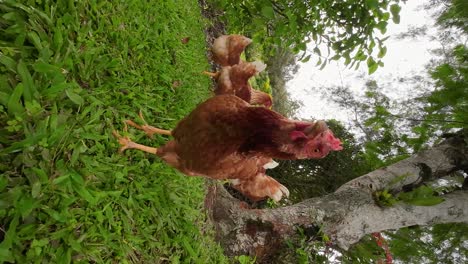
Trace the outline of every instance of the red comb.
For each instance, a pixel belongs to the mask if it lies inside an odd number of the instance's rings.
[[[329,130],[325,132],[325,139],[329,144],[330,148],[335,151],[339,151],[343,149],[342,144],[342,142],[337,138],[333,135],[332,131]]]

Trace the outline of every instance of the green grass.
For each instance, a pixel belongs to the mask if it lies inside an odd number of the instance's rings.
[[[136,118],[138,110],[142,110],[149,123],[164,128],[171,128],[197,104],[209,95],[210,80],[199,73],[208,69],[202,19],[197,1],[57,1],[0,1],[0,173],[0,262],[35,263],[68,263],[72,261],[82,263],[222,263],[226,261],[218,245],[214,243],[202,211],[204,188],[203,179],[183,176],[160,161],[157,157],[131,150],[123,155],[117,153],[118,143],[110,132],[115,129],[122,131],[122,121],[128,118]],[[156,146],[164,144],[166,138],[158,137],[149,141],[141,131],[130,130],[133,139],[144,144]],[[187,45],[180,42],[183,37],[191,37]]]

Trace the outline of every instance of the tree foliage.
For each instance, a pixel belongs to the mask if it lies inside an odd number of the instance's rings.
[[[390,20],[398,24],[400,20],[400,11],[399,0],[362,0],[330,1],[326,0],[314,1],[290,0],[264,0],[260,1],[252,0],[243,1],[217,0],[216,2],[222,10],[225,10],[225,16],[229,19],[230,32],[239,32],[252,36],[255,41],[263,44],[272,50],[278,46],[291,48],[294,53],[301,53],[301,61],[308,61],[312,55],[320,57],[319,64],[325,66],[330,60],[345,59],[345,64],[351,67],[358,65],[362,62],[366,62],[371,73],[384,64],[379,59],[385,55],[386,49],[383,43],[386,38],[382,37]]]
[[[431,76],[435,82],[435,90],[427,96],[428,105],[426,108],[426,124],[435,119],[441,120],[445,120],[439,128],[446,130],[453,128],[468,127],[468,50],[466,45],[460,44],[452,49],[446,58],[445,62],[429,70]]]
[[[444,29],[451,29],[455,28],[462,31],[466,35],[468,32],[468,3],[463,0],[432,0],[430,4],[426,8],[433,8],[434,3],[437,6],[443,5],[444,6],[441,10],[437,15],[436,20],[437,25]]]
[[[413,227],[401,229],[395,232],[388,232],[390,239],[390,246],[394,255],[398,256],[398,259],[405,263],[426,263],[431,260],[435,263],[466,263],[468,254],[468,245],[465,244],[468,239],[468,225],[464,224],[441,224],[426,228],[421,228]],[[412,247],[407,247],[409,243]]]
[[[293,98],[287,90],[286,82],[290,80],[296,71],[297,73],[298,67],[295,55],[288,49],[282,48],[278,48],[275,56],[267,57],[266,63],[268,64],[267,70],[270,80],[272,88],[273,102],[273,106],[274,110],[286,116],[291,117],[295,116],[298,109],[303,105],[301,101]]]

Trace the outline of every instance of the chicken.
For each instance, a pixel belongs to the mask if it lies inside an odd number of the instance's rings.
[[[265,69],[266,65],[260,61],[250,62],[241,62],[239,64],[223,67],[218,73],[203,72],[206,74],[215,78],[217,85],[216,89],[214,91],[216,95],[229,94],[235,95],[252,105],[262,105],[270,109],[272,105],[272,99],[269,94],[253,89],[248,82],[249,78],[257,74]]]
[[[252,40],[244,36],[240,35],[233,34],[231,35],[223,35],[219,37],[213,42],[212,51],[214,61],[221,66],[231,66],[240,63],[240,55],[244,50],[252,41]]]
[[[174,138],[159,148],[149,147],[132,142],[129,138],[120,136],[115,130],[114,134],[118,139],[121,146],[120,151],[128,149],[137,149],[157,155],[167,163],[185,174],[191,176],[203,176],[215,179],[229,179],[233,182],[233,186],[245,195],[253,200],[263,199],[269,197],[277,201],[288,194],[288,189],[264,173],[272,159],[318,159],[327,156],[330,151],[336,151],[342,149],[340,140],[336,138],[323,121],[310,122],[290,120],[271,110],[261,107],[254,107],[236,96],[230,95],[220,95],[211,98],[197,106],[190,114],[179,122],[173,131],[161,130],[151,130],[157,133],[171,134]],[[149,126],[139,126],[146,131]]]

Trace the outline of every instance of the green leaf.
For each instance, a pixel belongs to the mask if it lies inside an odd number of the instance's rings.
[[[346,66],[350,64],[351,62],[351,58],[348,56],[347,56],[344,63]]]
[[[70,174],[66,174],[56,178],[53,180],[53,184],[60,185],[61,183],[66,182],[64,181],[70,182]]]
[[[320,57],[316,64],[316,66],[318,66],[322,64],[322,61]]]
[[[23,195],[21,199],[19,200],[17,205],[16,206],[23,219],[25,219],[31,212],[35,207],[34,202],[34,200],[28,195]]]
[[[199,254],[195,253],[195,252],[191,246],[189,241],[187,241],[187,238],[182,238],[182,243],[184,246],[184,247],[189,254],[190,255],[194,258],[197,258],[195,257]]]
[[[54,31],[53,41],[54,47],[57,51],[62,47],[63,43],[63,38],[62,34],[61,29],[60,27],[56,27]]]
[[[372,57],[369,57],[367,61],[368,71],[369,75],[370,75],[376,71],[378,67],[378,65]]]
[[[395,24],[399,24],[400,20],[400,16],[399,13],[401,9],[401,8],[398,4],[394,4],[390,6],[390,11],[392,15],[392,19]]]
[[[324,60],[320,68],[318,69],[323,70],[326,66],[328,61],[326,60]]]
[[[7,69],[15,73],[16,73],[17,65],[16,61],[9,57],[5,55],[0,53],[0,63],[1,63],[6,66]]]
[[[380,47],[378,55],[378,58],[382,58],[386,55],[387,49],[387,48],[383,46],[381,47]]]
[[[379,206],[387,207],[392,206],[397,203],[397,199],[390,193],[389,194],[388,190],[385,190],[381,191],[377,191],[373,194],[374,198]]]
[[[389,24],[385,21],[383,21],[379,22],[376,26],[377,30],[378,28],[382,34],[385,34],[387,30],[387,25]]]
[[[55,210],[47,208],[42,209],[50,216],[55,220],[59,222],[64,223],[67,221],[67,217],[61,214]]]
[[[18,68],[17,68],[19,76],[22,81],[24,85],[24,97],[25,101],[30,101],[34,98],[38,99],[37,96],[37,91],[34,82],[30,73],[25,63],[21,60],[20,60],[18,64]]]
[[[51,86],[44,91],[43,94],[45,96],[49,98],[50,99],[52,99],[60,93],[67,89],[67,88],[71,86],[71,84],[66,82],[62,82]]]
[[[33,68],[36,72],[45,73],[60,73],[61,71],[62,70],[58,67],[54,65],[49,64],[45,62],[41,59],[39,59],[33,64]]]
[[[42,252],[42,248],[47,245],[48,245],[49,241],[48,237],[43,239],[37,240],[36,239],[32,241],[31,246],[32,249],[34,249],[34,251],[36,254],[36,256],[40,256],[41,252]]]
[[[78,105],[82,105],[84,102],[83,98],[79,95],[75,93],[70,89],[66,89],[65,92],[68,98],[73,102]]]
[[[75,186],[74,189],[81,197],[92,205],[95,205],[97,202],[96,198],[84,187],[83,186],[79,187],[80,186]]]
[[[43,47],[41,43],[40,39],[36,32],[32,31],[33,32],[29,32],[28,35],[29,38],[35,47],[40,51],[44,48]]]
[[[298,50],[299,51],[305,51],[307,48],[307,46],[305,42],[301,42],[300,44],[299,42],[296,46],[296,47]]]
[[[444,199],[443,198],[436,195],[434,189],[430,187],[426,186],[421,186],[409,192],[399,194],[398,198],[407,203],[419,206],[431,206],[436,205],[444,201]]]
[[[372,52],[374,47],[375,47],[376,44],[374,40],[372,40],[369,45],[368,48],[370,54]]]
[[[31,192],[31,194],[33,198],[38,198],[41,194],[41,190],[42,190],[41,186],[41,182],[37,181],[32,185]]]
[[[84,182],[85,184],[83,177],[79,174],[77,172],[73,171],[70,175],[73,182],[78,186],[84,186]]]
[[[382,15],[382,20],[387,21],[388,21],[390,17],[390,13],[388,12],[384,12]]]
[[[439,197],[426,197],[422,198],[415,198],[405,202],[418,206],[431,206],[439,204],[443,202],[444,200],[443,198]]]
[[[0,154],[5,153],[11,153],[19,151],[22,149],[29,147],[38,143],[41,139],[45,137],[45,133],[35,133],[37,134],[32,134],[24,139],[22,140],[16,141],[13,143],[8,147],[1,149],[0,150]]]
[[[263,8],[262,6],[261,12],[263,16],[267,18],[272,19],[274,18],[274,10],[272,6],[264,6]]]
[[[365,54],[364,53],[362,50],[359,50],[355,56],[354,59],[358,60],[359,61],[365,61],[367,59],[367,55]]]
[[[16,115],[20,116],[25,111],[20,99],[23,94],[24,88],[24,87],[23,83],[19,83],[15,88],[13,92],[10,96],[8,100],[7,108],[10,115]]]
[[[307,56],[303,59],[300,61],[303,63],[308,62],[310,60],[311,56],[312,55],[309,55]]]
[[[378,8],[379,2],[378,4],[378,0],[366,0],[367,5],[372,9],[374,9]]]
[[[11,250],[14,240],[15,242],[18,238],[17,239],[16,229],[19,223],[19,216],[20,215],[16,214],[15,215],[10,223],[8,227],[8,230],[4,235],[3,241],[0,244],[0,259],[3,261],[7,261],[13,263],[15,262]]]
[[[319,48],[317,47],[316,47],[313,49],[314,53],[318,54],[320,57],[321,53],[321,52]]]

